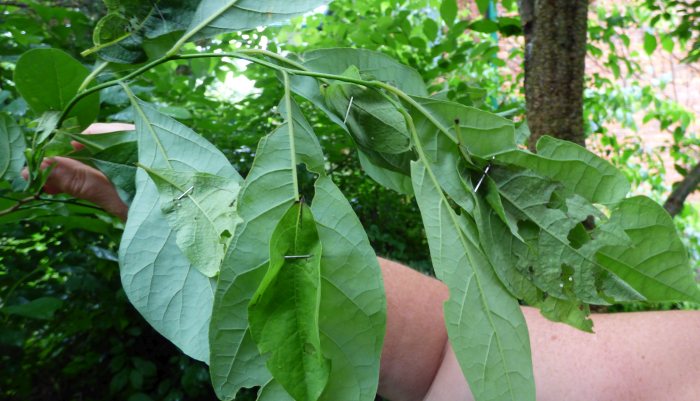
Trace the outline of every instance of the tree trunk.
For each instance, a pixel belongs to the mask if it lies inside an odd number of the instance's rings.
[[[682,211],[685,200],[691,193],[698,189],[700,182],[700,161],[693,168],[684,178],[681,182],[677,183],[674,189],[666,201],[664,207],[671,216],[675,216]]]
[[[519,0],[519,7],[525,39],[525,55],[524,59],[527,120],[531,132],[530,147],[533,151],[538,139],[545,134],[584,145],[583,99],[587,30],[587,0]]]

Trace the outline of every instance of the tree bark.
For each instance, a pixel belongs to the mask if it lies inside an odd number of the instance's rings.
[[[693,168],[675,187],[675,188],[669,196],[664,204],[664,207],[671,216],[675,216],[682,211],[685,200],[691,193],[698,189],[700,182],[700,161]]]
[[[525,73],[525,88],[527,120],[531,132],[530,147],[533,151],[538,139],[545,134],[584,145],[583,96],[587,32],[587,14],[588,0],[518,0],[525,41],[524,63]]]

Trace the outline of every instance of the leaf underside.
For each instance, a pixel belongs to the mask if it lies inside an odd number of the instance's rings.
[[[178,246],[175,232],[164,216],[157,187],[143,169],[136,173],[136,193],[123,234],[119,252],[120,270],[123,287],[130,301],[152,326],[191,357],[204,361],[209,360],[208,329],[214,294],[214,282],[192,266]],[[240,182],[240,177],[223,155],[215,147],[180,123],[159,113],[151,106],[137,99],[132,99],[132,105],[136,111],[135,118],[139,163],[150,168],[188,172],[204,172]]]

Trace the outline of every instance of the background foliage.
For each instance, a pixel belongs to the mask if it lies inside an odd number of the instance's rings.
[[[127,302],[120,285],[115,255],[121,224],[114,219],[70,199],[46,196],[42,212],[27,213],[21,224],[0,224],[0,319],[0,365],[8,367],[0,381],[1,399],[145,400],[214,399],[205,366],[184,356],[152,330]],[[208,52],[244,46],[298,52],[315,48],[348,46],[379,50],[418,70],[434,92],[441,92],[446,98],[509,116],[522,117],[524,108],[518,65],[522,54],[518,46],[506,46],[500,38],[520,35],[519,21],[513,4],[503,3],[499,15],[486,18],[433,1],[368,0],[359,2],[337,0],[322,13],[295,20],[292,24],[200,41],[195,45]],[[690,129],[694,115],[659,95],[659,86],[634,78],[642,63],[631,48],[624,29],[647,26],[643,52],[649,53],[693,45],[686,58],[690,63],[697,59],[697,15],[674,3],[648,2],[641,6],[601,7],[589,25],[589,54],[605,67],[604,73],[589,75],[585,104],[589,137],[626,173],[636,187],[661,201],[667,190],[659,157],[635,143],[623,143],[607,128],[613,124],[636,128],[632,114],[645,109],[645,121],[658,120],[662,129],[673,133],[672,157],[682,172],[695,163],[699,139]],[[244,176],[250,164],[257,139],[280,122],[274,108],[283,91],[273,73],[241,63],[219,63],[211,59],[195,59],[158,66],[131,85],[138,96],[159,106],[161,111],[185,122],[220,148]],[[327,152],[334,180],[347,196],[361,220],[377,253],[431,273],[426,242],[415,201],[387,190],[366,179],[346,135],[319,112],[304,110]],[[10,5],[0,2],[0,23],[8,32],[0,37],[0,109],[29,127],[26,102],[19,98],[12,83],[12,71],[19,54],[36,47],[59,47],[89,65],[96,63],[94,56],[81,57],[79,52],[92,47],[92,27],[105,11],[99,2],[40,1]],[[696,266],[700,257],[700,212],[689,204],[676,220]],[[118,89],[103,92],[99,120],[106,121],[128,119],[128,100]],[[0,197],[0,210],[12,203]],[[661,309],[688,305],[659,305]]]

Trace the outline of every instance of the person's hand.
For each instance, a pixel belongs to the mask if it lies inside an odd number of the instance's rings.
[[[54,166],[44,187],[44,191],[49,194],[63,193],[94,203],[109,213],[113,214],[125,221],[127,217],[128,207],[120,198],[115,188],[106,176],[99,171],[78,161],[64,157],[55,157],[42,160],[41,169]],[[118,131],[133,130],[134,126],[130,124],[116,123],[97,123],[89,126],[83,133],[88,134],[98,134]],[[78,151],[82,146],[74,141],[73,145]]]

